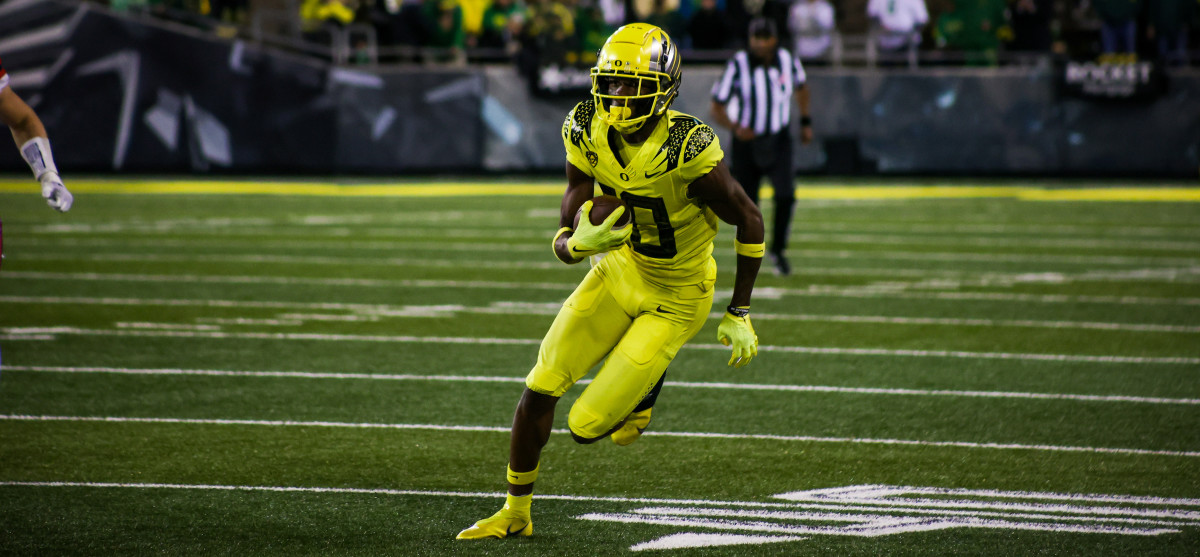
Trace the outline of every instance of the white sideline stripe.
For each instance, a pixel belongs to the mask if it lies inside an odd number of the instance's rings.
[[[11,327],[0,330],[1,334],[20,335],[62,335],[239,339],[331,341],[403,343],[514,345],[540,345],[541,339],[471,337],[426,337],[402,335],[360,335],[304,333],[228,332],[145,330],[99,330],[68,327]],[[1200,365],[1200,357],[1161,357],[983,352],[928,350],[909,350],[762,345],[758,347],[759,352],[896,357],[923,357],[1016,360],[1175,365]],[[728,351],[729,347],[718,344],[686,344],[685,349]]]
[[[159,275],[108,273],[74,273],[19,271],[5,271],[7,278],[49,280],[73,280],[164,283],[273,284],[289,285],[294,284],[332,286],[404,288],[467,288],[476,289],[573,291],[579,284],[573,282],[520,282],[378,279],[316,278],[280,276],[199,275],[183,274]],[[785,296],[924,299],[955,300],[1013,301],[1037,303],[1083,303],[1137,305],[1200,305],[1200,298],[1184,297],[1107,296],[1023,294],[978,292],[920,292],[898,291],[885,286],[851,287],[835,287],[814,285],[807,289],[795,289],[768,287],[758,289],[759,296]]]
[[[716,382],[688,382],[666,381],[665,385],[674,388],[691,388],[733,390],[865,394],[878,395],[930,396],[1051,400],[1066,400],[1096,402],[1122,402],[1156,404],[1200,405],[1200,398],[1172,398],[1117,395],[1092,395],[990,391],[941,390],[793,385],[751,384]],[[483,383],[524,383],[526,377],[390,374],[283,371],[244,371],[160,368],[145,369],[98,367],[26,366],[4,366],[2,372],[90,373],[140,375],[166,375],[299,378],[312,379],[416,381],[474,382]],[[582,379],[581,384],[591,382]]]
[[[1143,332],[1200,333],[1200,326],[1173,325],[1146,323],[1127,323],[949,318],[903,317],[868,315],[835,315],[755,313],[754,320],[781,320],[815,322],[871,323],[884,324],[1007,327],[1064,329],[1072,328]],[[410,307],[345,303],[309,303],[305,302],[134,298],[34,296],[0,296],[0,303],[116,305],[133,306],[186,306],[248,308],[343,310],[386,316],[399,313],[406,316],[411,313]],[[504,305],[469,307],[457,307],[451,312],[526,315],[555,315],[562,304],[509,303]],[[295,319],[270,320],[266,319],[225,319],[205,318],[204,323],[234,324],[299,325]],[[709,318],[720,319],[724,313],[714,311]]]
[[[741,434],[702,432],[677,432],[649,431],[643,434],[664,437],[828,443],[943,447],[978,449],[1021,450],[1052,452],[1074,452],[1131,455],[1164,456],[1193,458],[1200,457],[1200,451],[1177,451],[1146,449],[1050,445],[1038,444],[997,443],[954,441],[936,441],[843,437],[793,436],[766,434]],[[218,425],[292,427],[317,427],[363,429],[382,429],[511,433],[511,426],[460,426],[428,424],[349,423],[345,422],[274,420],[170,418],[138,417],[15,415],[0,415],[0,421],[138,423],[198,425]],[[569,434],[569,430],[555,429],[553,433],[562,435]]]
[[[479,252],[479,242],[377,241],[332,237],[328,241],[274,240],[248,239],[240,242],[234,239],[218,241],[131,238],[125,239],[81,238],[26,238],[11,242],[15,246],[25,245],[141,247],[212,247],[228,249],[239,244],[257,248],[329,249],[344,252],[349,249],[415,250]],[[934,252],[800,249],[788,252],[798,257],[822,259],[853,259],[960,262],[964,261],[1013,263],[1030,262],[1100,265],[1200,265],[1200,257],[1148,256],[1102,256],[1059,254],[1031,254],[1023,253],[1001,254],[965,252]],[[497,249],[525,252],[547,252],[545,242],[535,244],[527,243],[488,244]],[[731,248],[723,247],[724,239],[717,239],[718,246],[714,253],[723,256],[732,256],[736,252]],[[543,236],[547,244],[550,240],[551,233]]]

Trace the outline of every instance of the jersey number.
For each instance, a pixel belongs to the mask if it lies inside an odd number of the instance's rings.
[[[620,196],[630,212],[633,228],[631,239],[634,251],[647,257],[663,259],[670,259],[675,257],[677,253],[674,231],[669,218],[669,214],[664,199],[639,196],[623,191]],[[650,210],[657,231],[659,241],[657,245],[642,242],[636,208]]]

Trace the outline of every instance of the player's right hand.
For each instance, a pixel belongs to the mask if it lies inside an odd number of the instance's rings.
[[[749,314],[740,316],[726,312],[718,328],[718,339],[722,344],[733,348],[731,358],[728,365],[738,368],[745,366],[758,354],[758,338],[750,321]]]
[[[65,186],[57,173],[53,172],[47,172],[41,177],[42,191],[42,195],[46,200],[49,206],[61,212],[66,212],[71,208],[73,201],[73,196]]]
[[[583,205],[581,209],[583,213],[579,220],[578,229],[573,232],[567,244],[571,255],[577,259],[614,249],[625,243],[632,233],[632,226],[625,226],[618,229],[612,228],[626,209],[622,206],[613,211],[600,225],[592,225],[590,218],[592,201],[588,200]]]

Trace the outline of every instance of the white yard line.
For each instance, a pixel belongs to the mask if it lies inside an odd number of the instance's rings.
[[[309,285],[332,286],[405,288],[444,288],[553,290],[570,291],[576,287],[577,283],[561,282],[528,282],[429,280],[332,278],[315,278],[280,276],[247,276],[178,274],[162,275],[95,273],[71,273],[4,271],[6,278],[19,278],[49,280],[109,281],[124,282],[240,284]]]
[[[794,233],[789,236],[790,241],[820,244],[861,244],[874,246],[885,245],[921,245],[989,247],[1012,247],[1110,249],[1200,251],[1200,243],[1192,241],[1128,239],[1120,238],[1034,238],[1024,237],[1016,238],[972,237],[960,235],[904,236],[884,234],[808,233]]]
[[[566,270],[578,272],[578,268],[551,261],[525,261],[470,259],[436,259],[373,257],[337,257],[260,254],[191,254],[187,255],[169,254],[135,254],[131,253],[83,254],[41,253],[13,256],[14,260],[125,262],[184,262],[277,264],[346,266],[350,265],[365,266],[451,268]]]
[[[796,249],[787,253],[795,258],[860,259],[904,260],[909,261],[988,262],[1021,263],[1025,262],[1066,263],[1096,265],[1184,265],[1189,266],[1200,265],[1200,257],[1152,256],[1123,256],[1009,253],[1000,254],[965,252],[932,252],[841,250]]]
[[[1142,236],[1173,238],[1183,235],[1200,235],[1200,227],[1192,226],[1150,226],[1066,224],[1047,225],[1037,224],[996,224],[992,223],[968,224],[897,223],[849,222],[802,222],[793,227],[793,231],[898,233],[919,234],[944,234],[1015,235],[1019,236],[1040,235],[1083,235],[1089,237],[1100,235],[1109,235],[1117,237]]]
[[[158,229],[168,229],[180,227],[211,228],[242,226],[308,225],[313,226],[342,225],[379,225],[410,226],[416,223],[443,223],[456,227],[467,221],[474,225],[493,224],[499,227],[512,228],[544,229],[546,220],[552,221],[559,217],[559,208],[535,208],[523,211],[497,211],[465,210],[389,212],[385,213],[311,214],[278,219],[261,217],[243,218],[216,217],[210,218],[156,219],[151,220],[137,219],[90,224],[55,225],[55,232],[87,232],[105,227],[122,226],[154,227]],[[793,230],[797,232],[829,232],[930,234],[1043,236],[1050,235],[1082,235],[1086,236],[1107,235],[1119,238],[1134,236],[1160,236],[1170,239],[1188,235],[1200,235],[1200,226],[1127,225],[1096,224],[968,223],[884,222],[841,221],[823,222],[806,221],[797,223]]]
[[[68,335],[110,337],[138,337],[271,340],[292,341],[370,342],[391,343],[482,345],[539,345],[542,339],[481,337],[443,337],[400,335],[362,335],[306,333],[232,332],[144,330],[120,330],[86,329],[71,327],[8,327],[0,330],[0,334],[17,335]],[[1180,365],[1200,365],[1200,357],[1150,357],[1134,356],[984,352],[866,348],[817,347],[774,345],[761,345],[758,351],[818,355],[840,355],[894,357],[917,357],[1046,361],[1094,363]],[[728,351],[728,347],[718,344],[686,344],[684,349]]]
[[[474,314],[555,315],[561,303],[503,302],[485,306],[402,306],[338,303],[315,303],[276,301],[83,297],[33,296],[0,296],[0,303],[25,304],[46,304],[190,307],[332,310],[350,311],[368,316],[416,316],[427,315],[432,311],[440,315],[463,313]],[[914,325],[1067,329],[1082,329],[1166,333],[1200,333],[1200,326],[1136,323],[1024,320],[1009,320],[892,316],[755,313],[754,320]],[[247,318],[202,318],[204,323],[252,325],[258,323],[274,325],[299,325],[298,317],[281,317],[275,320]],[[708,317],[719,320],[723,314],[715,311]]]
[[[256,238],[241,240],[233,238],[207,241],[199,240],[144,238],[34,238],[9,239],[10,248],[19,250],[22,246],[62,246],[194,248],[209,247],[224,249],[243,247],[258,249],[276,248],[312,251],[326,249],[341,252],[354,249],[401,251],[407,250],[452,251],[478,253],[480,243],[459,241],[366,240],[354,238],[331,237],[327,242],[319,239],[301,240],[267,240]],[[925,261],[1022,263],[1027,262],[1098,265],[1172,265],[1193,266],[1200,265],[1200,257],[1048,254],[900,251],[794,249],[788,253],[797,258]],[[496,252],[512,251],[546,253],[551,234],[547,234],[543,243],[489,243],[489,247]],[[733,257],[735,251],[726,245],[733,243],[718,238],[715,254]]]
[[[188,274],[62,273],[58,272],[5,271],[5,276],[12,279],[157,283],[245,284],[304,285],[401,288],[456,288],[510,290],[547,290],[572,291],[578,284],[574,282],[540,282],[432,280],[325,278],[278,276],[202,275]],[[1186,297],[1108,296],[1001,293],[996,292],[908,291],[910,283],[876,284],[856,287],[813,285],[806,289],[767,287],[758,288],[755,292],[758,297],[774,299],[784,296],[966,300],[1040,303],[1144,305],[1200,305],[1200,298]]]
[[[962,500],[948,500],[934,509],[918,506],[897,509],[881,499],[854,500],[849,504],[826,504],[803,501],[784,502],[620,497],[539,494],[538,498],[543,500],[692,506],[719,512],[722,507],[758,509],[809,509],[821,511],[900,511],[913,514],[947,513],[964,506]],[[421,490],[405,490],[381,488],[190,484],[93,482],[38,481],[0,481],[0,487],[70,487],[195,490],[341,494],[355,494],[481,498],[505,498],[503,492],[464,492]],[[1200,499],[1155,497],[1131,497],[1108,495],[1064,494],[1029,492],[1010,492],[1016,497],[1031,500],[1068,500],[1085,502],[1114,503],[1130,502],[1139,505],[1148,505],[1193,507],[1200,506]],[[1094,515],[1111,507],[1063,506],[1068,513]],[[1111,508],[1117,512],[1130,511],[1124,514],[1135,516],[1144,514],[1147,509],[1135,508]],[[1147,523],[1166,522],[1115,516],[1110,519],[1116,521]],[[1061,514],[1038,514],[1037,518],[1082,519]],[[970,496],[983,496],[987,490],[959,490]],[[1173,518],[1191,511],[1185,508],[1167,516]],[[954,514],[986,514],[979,511],[958,511]],[[648,509],[640,509],[633,512],[644,512]]]
[[[763,384],[747,383],[666,381],[665,385],[674,388],[815,393],[985,398],[1080,401],[1089,402],[1115,402],[1178,405],[1200,405],[1200,398],[1171,398],[1116,395],[1093,395],[1023,392],[913,389]],[[250,371],[191,369],[37,366],[3,366],[2,372],[66,373],[136,375],[240,377],[354,380],[412,381],[433,381],[479,383],[525,383],[525,376],[474,376],[353,373],[287,371]],[[591,382],[585,379],[580,384]]]
[[[855,315],[778,314],[757,313],[752,316],[756,320],[780,320],[816,322],[869,323],[885,324],[990,327],[1016,327],[1062,329],[1070,328],[1127,331],[1147,332],[1200,333],[1200,326],[1165,325],[1161,324],[1063,321],[1013,320],[881,316]],[[710,317],[721,318],[723,314],[714,312]]]
[[[9,240],[9,244],[19,249],[23,246],[118,247],[181,248],[209,248],[228,249],[242,247],[258,249],[293,249],[309,251],[331,250],[341,253],[351,250],[379,250],[395,252],[410,250],[424,250],[442,252],[466,252],[479,253],[479,242],[470,243],[366,240],[348,238],[336,241],[294,240],[243,240],[231,239],[207,241],[149,238],[112,239],[102,238],[31,238],[25,237],[18,240]],[[543,253],[547,251],[545,245],[502,243],[489,243],[491,249],[502,252],[534,252]]]
[[[943,441],[841,437],[796,436],[765,434],[744,434],[701,432],[678,432],[648,431],[644,435],[664,437],[795,442],[900,446],[952,447],[974,449],[1011,450],[1087,453],[1195,458],[1200,457],[1200,451],[1177,451],[1146,449],[1032,444]],[[14,415],[0,415],[0,421],[135,423],[150,424],[260,426],[273,427],[323,427],[330,428],[481,432],[510,433],[511,428],[507,426],[464,426],[458,425],[361,423],[318,421],[171,418],[149,417]],[[561,435],[570,434],[569,430],[557,429],[552,432]]]
[[[77,254],[57,252],[53,253],[30,253],[11,257],[15,261],[71,261],[181,263],[236,263],[334,266],[338,267],[353,266],[536,270],[562,271],[580,273],[580,268],[541,258],[537,260],[439,259],[383,257],[347,257],[245,253],[167,254],[125,253],[95,253]],[[1008,273],[854,267],[814,267],[799,264],[794,272],[799,275],[857,277],[862,276],[879,276],[896,278],[953,280],[958,287],[967,286],[991,287],[1028,283],[1064,284],[1078,282],[1164,282],[1193,284],[1200,281],[1200,266],[1136,269],[1113,271],[1088,271],[1072,273],[1048,271],[1012,272]],[[730,274],[733,269],[722,269]]]
[[[165,226],[154,223],[139,224],[127,223],[106,223],[102,224],[41,225],[33,227],[28,233],[34,235],[84,234],[92,235],[153,233],[203,237],[249,236],[267,237],[271,236],[321,238],[350,236],[380,238],[482,238],[531,239],[550,237],[554,234],[547,226],[527,227],[513,226],[488,228],[432,227],[427,225],[401,226],[355,225],[352,229],[344,223],[332,226],[284,224],[257,226],[234,223],[223,226]],[[1010,237],[973,237],[967,234],[912,236],[891,234],[835,232],[809,232],[795,231],[789,237],[794,242],[833,244],[951,246],[1067,248],[1194,251],[1200,249],[1200,242],[1162,239],[1158,240],[1119,238],[1051,238],[1022,236]]]

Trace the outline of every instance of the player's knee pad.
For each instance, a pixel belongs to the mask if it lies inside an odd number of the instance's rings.
[[[589,444],[601,439],[611,431],[615,424],[612,418],[600,413],[577,401],[571,408],[568,418],[568,426],[576,443]]]

